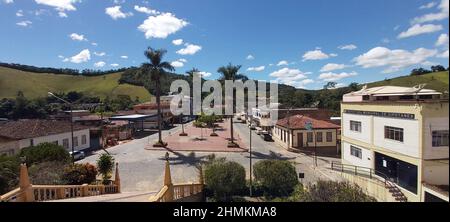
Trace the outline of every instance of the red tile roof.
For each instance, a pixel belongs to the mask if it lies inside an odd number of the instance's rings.
[[[276,125],[291,129],[305,129],[305,125],[309,122],[311,122],[313,126],[313,129],[338,129],[341,127],[340,126],[327,121],[315,119],[307,116],[299,115],[295,115],[290,117],[279,120]]]
[[[0,125],[0,137],[18,140],[22,139],[33,138],[52,135],[64,133],[71,131],[71,125],[69,121],[43,120],[33,119],[35,120],[27,120],[11,121],[4,124]],[[90,127],[74,124],[73,128],[75,132],[76,131],[87,129]]]

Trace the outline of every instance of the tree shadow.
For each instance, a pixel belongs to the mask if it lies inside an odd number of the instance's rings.
[[[197,157],[195,152],[191,152],[187,155],[185,155],[179,152],[171,150],[172,149],[167,149],[168,152],[174,155],[169,156],[169,161],[171,165],[179,165],[198,166],[199,164],[203,164],[207,162],[206,160],[207,156]],[[165,157],[160,157],[159,160],[166,161]]]
[[[296,158],[297,157],[287,157],[282,155],[282,154],[271,151],[269,151],[269,154],[262,153],[260,152],[256,152],[252,151],[252,159],[267,160],[292,160]],[[250,158],[249,152],[245,157],[248,158]]]

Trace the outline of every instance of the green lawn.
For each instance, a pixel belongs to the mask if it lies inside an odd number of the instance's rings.
[[[18,91],[22,91],[26,97],[30,98],[45,97],[49,91],[57,93],[73,91],[82,92],[88,95],[97,96],[104,98],[107,96],[114,97],[118,95],[129,95],[133,100],[137,97],[139,97],[140,101],[149,101],[151,97],[149,93],[142,87],[125,84],[119,84],[118,81],[123,73],[116,73],[103,76],[92,77],[50,74],[23,72],[23,71],[2,67],[0,67],[0,98],[12,98],[16,96]]]
[[[439,72],[427,74],[419,76],[408,76],[400,77],[388,80],[381,81],[368,84],[368,87],[373,87],[389,85],[395,86],[399,86],[410,87],[421,84],[428,84],[424,87],[428,89],[433,89],[442,92],[449,91],[449,71]]]

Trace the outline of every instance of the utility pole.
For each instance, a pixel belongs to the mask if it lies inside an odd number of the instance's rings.
[[[250,197],[252,197],[252,188],[253,190],[252,183],[252,131],[250,126],[249,128],[249,135],[250,133],[249,140],[249,149],[250,159],[249,157],[250,161],[250,167],[249,165],[250,169]],[[251,117],[250,116],[252,122],[252,115]]]

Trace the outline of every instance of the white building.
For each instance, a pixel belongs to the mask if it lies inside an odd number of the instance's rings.
[[[389,180],[395,183],[409,201],[425,201],[427,195],[422,195],[424,184],[430,184],[434,186],[447,187],[448,194],[449,174],[449,148],[448,144],[449,132],[449,111],[448,100],[441,99],[441,93],[419,87],[403,87],[386,86],[366,89],[344,95],[341,106],[342,118],[342,162],[347,165],[373,169],[376,174],[385,176]],[[369,185],[366,189],[373,190]]]
[[[20,120],[18,121],[10,121],[4,124],[0,125],[0,154],[13,155],[18,154],[20,150],[26,147],[33,146],[43,143],[54,143],[62,146],[70,152],[72,147],[71,130],[71,125],[69,121],[38,120]],[[75,124],[73,125],[74,132],[73,136],[74,146],[74,150],[82,150],[90,148],[90,138],[89,127]]]

